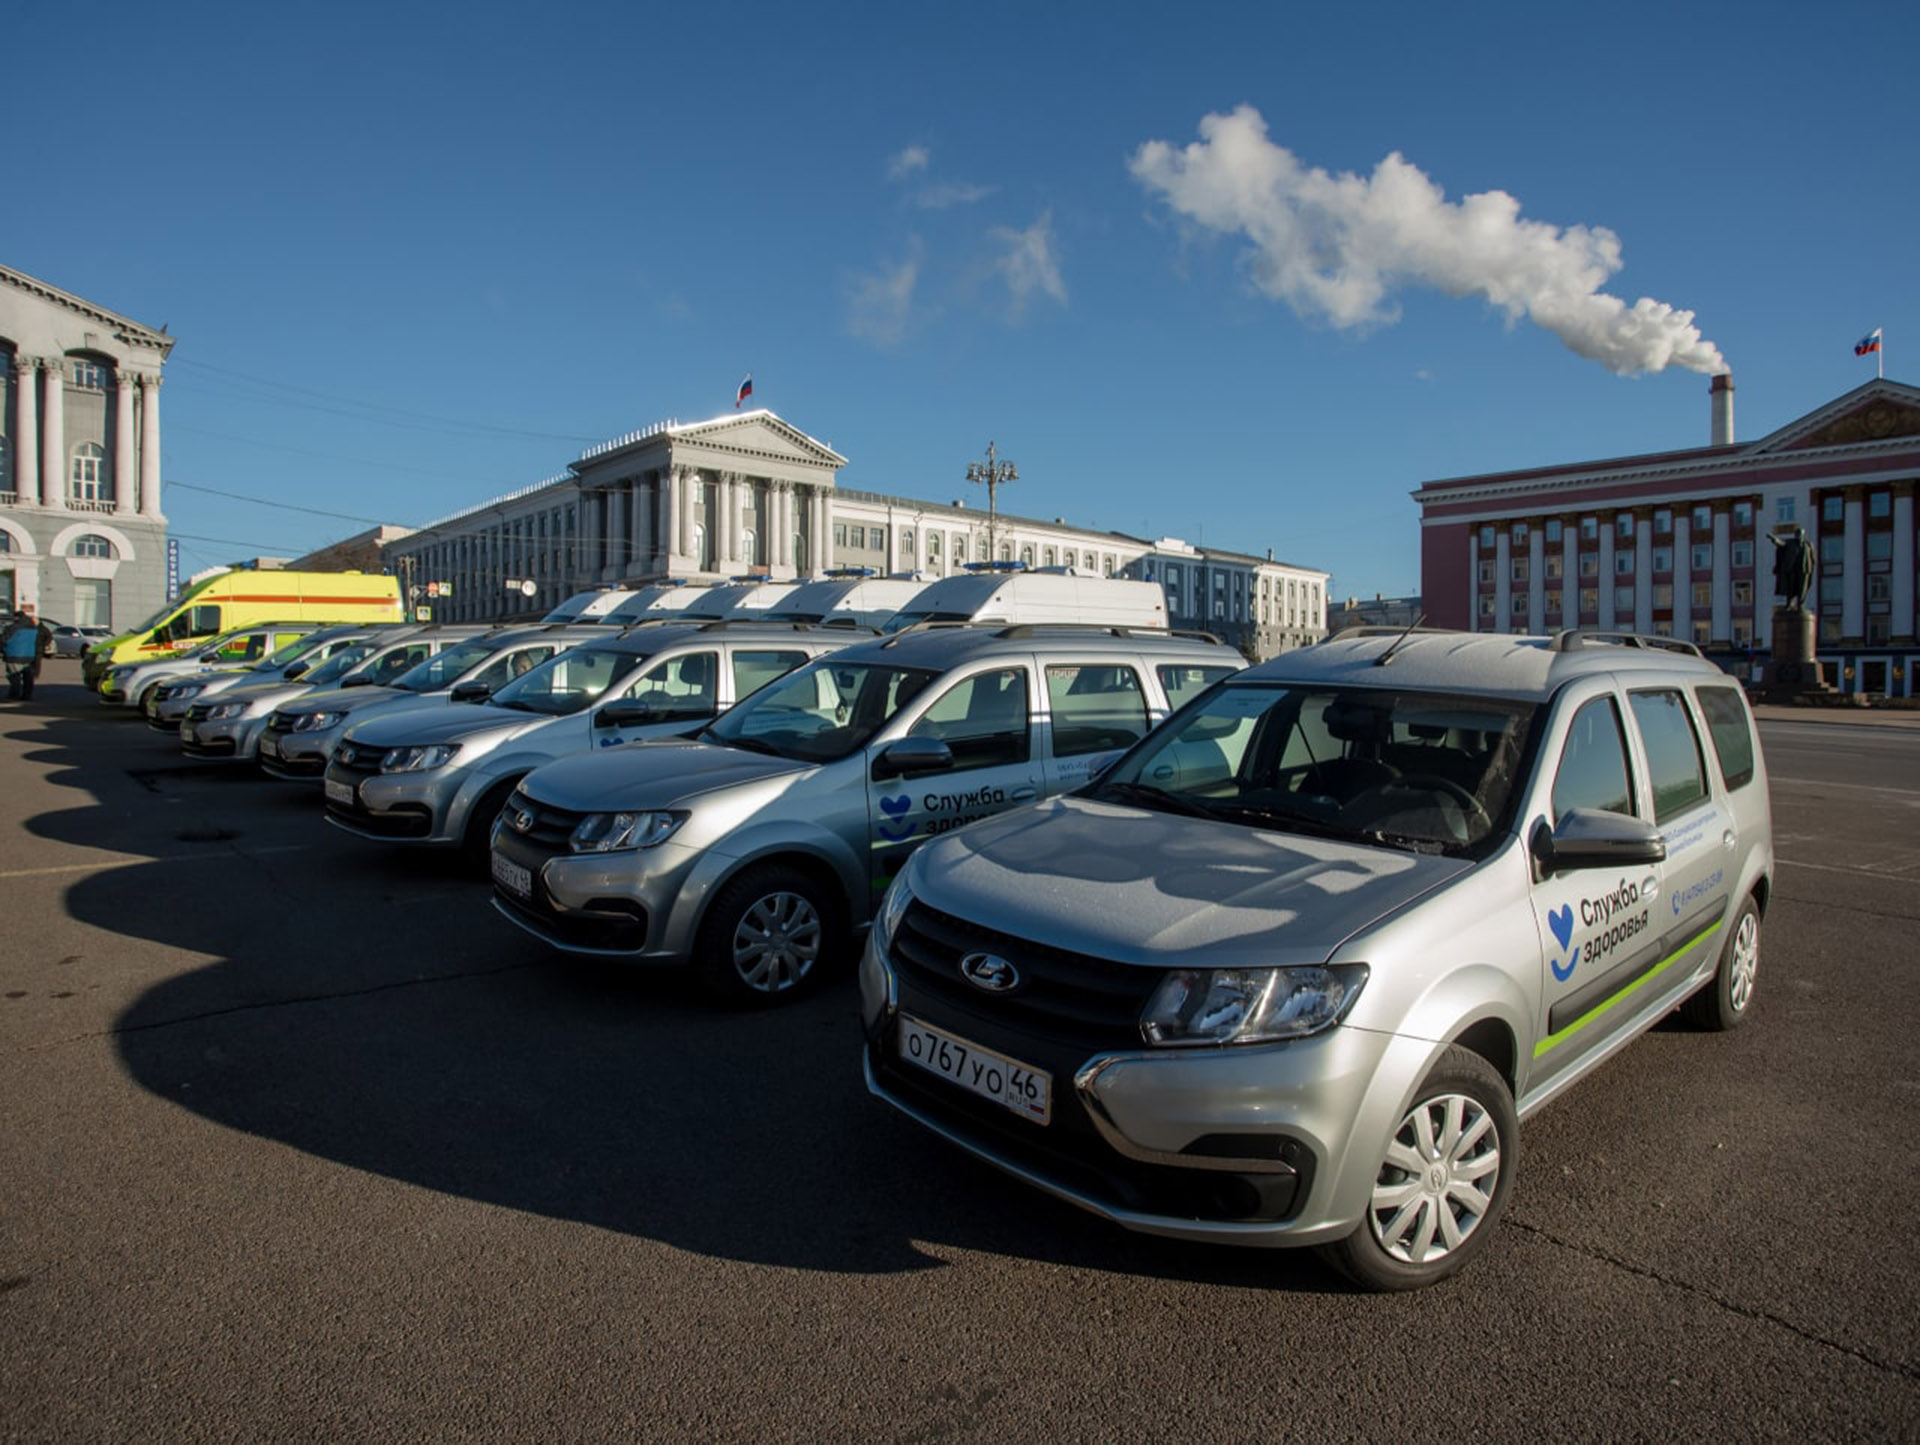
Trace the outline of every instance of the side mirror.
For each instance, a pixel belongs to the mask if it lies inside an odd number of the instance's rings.
[[[606,704],[594,714],[593,723],[594,728],[608,728],[642,726],[664,720],[649,703],[634,699],[619,699]]]
[[[374,680],[370,675],[361,674],[345,676],[341,679],[338,686],[342,688],[364,687],[374,685]]]
[[[297,679],[310,670],[310,663],[303,659],[291,663],[283,670],[283,678],[290,680]]]
[[[1537,876],[1544,878],[1558,872],[1655,863],[1666,859],[1666,845],[1657,828],[1643,820],[1601,810],[1571,808],[1553,828],[1543,819],[1537,822],[1528,840]]]
[[[875,756],[872,766],[872,774],[875,780],[951,770],[955,764],[949,745],[941,739],[911,737],[898,740],[886,746]]]
[[[456,703],[473,703],[484,702],[491,694],[492,689],[489,684],[479,681],[466,681],[453,686],[450,695],[451,700]]]

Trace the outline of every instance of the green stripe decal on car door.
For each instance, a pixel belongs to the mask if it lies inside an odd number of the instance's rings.
[[[1533,1056],[1538,1059],[1633,995],[1662,974],[1686,953],[1719,931],[1723,924],[1718,920],[1682,943],[1652,968],[1563,1028],[1539,1041],[1533,1051]]]

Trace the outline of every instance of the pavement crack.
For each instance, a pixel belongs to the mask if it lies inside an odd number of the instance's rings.
[[[1770,1310],[1741,1304],[1702,1287],[1632,1261],[1597,1246],[1578,1242],[1509,1215],[1502,1228],[1518,1229],[1552,1245],[1601,1262],[1664,1287],[1684,1292],[1730,1313],[1756,1322],[1777,1326],[1810,1343],[1837,1352],[1881,1372],[1912,1381],[1920,1381],[1920,1367],[1889,1359],[1818,1333]]]

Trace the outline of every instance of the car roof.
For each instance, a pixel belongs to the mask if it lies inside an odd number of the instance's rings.
[[[1571,679],[1625,670],[1672,674],[1679,677],[1726,676],[1690,644],[1671,639],[1621,632],[1574,629],[1549,636],[1493,634],[1447,630],[1365,627],[1350,629],[1316,645],[1292,651],[1248,669],[1237,681],[1315,682],[1487,694],[1534,701],[1545,700]]]
[[[921,623],[876,641],[848,647],[840,655],[848,660],[883,661],[910,666],[945,668],[983,656],[1049,653],[1126,658],[1146,652],[1167,655],[1185,654],[1197,661],[1223,657],[1245,665],[1239,653],[1209,634],[1112,625],[1061,623],[1013,624]]]
[[[590,629],[582,643],[599,650],[649,655],[694,639],[737,642],[773,642],[801,637],[827,641],[837,647],[879,635],[872,630],[846,626],[740,618],[688,620],[677,612],[665,614],[661,619],[641,622],[608,635],[608,628]]]

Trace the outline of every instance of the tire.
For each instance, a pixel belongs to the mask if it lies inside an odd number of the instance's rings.
[[[484,873],[490,868],[490,836],[493,825],[511,797],[520,780],[516,777],[503,780],[483,794],[470,811],[461,837],[460,852],[464,861]]]
[[[1455,1046],[1445,1053],[1425,1078],[1388,1144],[1375,1178],[1365,1217],[1347,1238],[1322,1247],[1322,1255],[1337,1269],[1364,1288],[1377,1291],[1403,1291],[1428,1286],[1456,1273],[1486,1248],[1506,1204],[1518,1162],[1518,1118],[1506,1081],[1481,1056]]]
[[[1756,901],[1748,895],[1735,912],[1712,981],[1688,998],[1681,1006],[1681,1016],[1690,1026],[1707,1031],[1725,1031],[1743,1024],[1754,1002],[1760,958],[1760,920]]]
[[[843,933],[836,901],[817,880],[802,870],[783,865],[771,865],[746,871],[721,888],[699,929],[694,962],[702,986],[715,1001],[737,1008],[766,1008],[793,1002],[811,988],[839,954]]]

